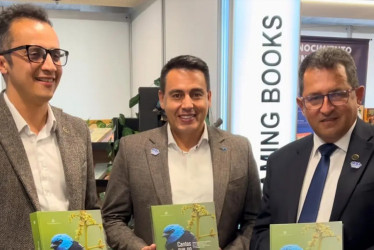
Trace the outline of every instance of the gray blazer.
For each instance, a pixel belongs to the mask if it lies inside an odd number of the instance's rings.
[[[0,193],[0,249],[34,249],[29,214],[36,211],[40,210],[40,206],[31,170],[25,150],[12,116],[5,102],[3,92],[0,96]],[[99,208],[96,189],[93,166],[92,151],[89,131],[84,121],[66,114],[59,109],[52,107],[53,112],[57,121],[57,138],[64,168],[67,188],[67,194],[69,202],[69,210],[86,209],[90,209]]]
[[[147,245],[153,243],[151,226],[150,205],[172,204],[172,197],[168,166],[167,126],[159,128],[122,138],[120,144],[120,150],[116,157],[107,190],[103,208],[103,219],[109,245],[116,249],[138,250]],[[229,133],[212,127],[208,127],[208,133],[213,165],[214,191],[214,198],[218,230],[219,244],[221,248],[238,250],[243,249],[248,249],[254,223],[260,204],[260,184],[256,165],[249,142],[245,137],[235,136]],[[127,225],[132,215],[135,222],[134,232]],[[161,152],[157,155],[151,154],[151,148],[156,148]]]

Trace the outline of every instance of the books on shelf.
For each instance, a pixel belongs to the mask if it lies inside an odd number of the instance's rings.
[[[214,202],[208,202],[206,203],[180,204],[168,205],[151,206],[151,211],[154,242],[155,242],[158,250],[167,250],[171,249],[178,250],[193,250],[198,249],[211,250],[215,250],[219,249],[217,229]]]
[[[88,126],[90,131],[91,137],[91,142],[106,142],[113,141],[114,139],[114,133],[111,120],[90,120]]]
[[[313,249],[328,250],[343,250],[343,226],[341,220],[336,222],[316,223],[304,223],[282,224],[270,224],[270,249],[291,250]]]
[[[30,218],[35,250],[55,249],[107,249],[105,241],[104,230],[102,224],[101,214],[100,210],[78,210],[74,211],[55,211],[57,212],[41,211],[35,212],[30,214]]]
[[[96,163],[95,166],[94,171],[95,175],[95,179],[97,180],[99,179],[103,179],[107,176],[108,172],[108,163]]]
[[[364,109],[363,120],[366,122],[372,124],[374,124],[374,108],[366,108]]]
[[[112,128],[90,128],[91,138],[91,142],[109,142],[109,141],[113,134]]]

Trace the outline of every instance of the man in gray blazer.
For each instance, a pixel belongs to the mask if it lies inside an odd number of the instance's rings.
[[[245,138],[208,126],[205,121],[211,102],[208,65],[200,59],[192,56],[180,56],[170,60],[162,69],[159,96],[160,103],[167,116],[168,122],[165,126],[122,138],[120,144],[120,150],[115,159],[103,207],[103,219],[109,245],[115,249],[156,249],[152,236],[150,205],[178,204],[215,201],[219,243],[220,249],[248,249],[254,223],[260,203],[260,183],[256,166],[249,141]],[[134,231],[127,225],[133,216],[134,222]],[[165,246],[158,246],[161,250]]]
[[[52,97],[59,83],[62,72],[62,67],[67,63],[68,52],[59,48],[58,38],[44,10],[31,5],[16,5],[8,8],[0,14],[0,71],[6,83],[6,89],[0,95],[0,211],[0,249],[34,249],[29,214],[36,211],[46,211],[88,209],[98,208],[89,130],[83,120],[67,115],[59,109],[49,105],[49,101]]]

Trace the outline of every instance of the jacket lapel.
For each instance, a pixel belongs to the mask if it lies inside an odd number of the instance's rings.
[[[145,148],[145,154],[147,158],[150,174],[151,172],[152,180],[154,185],[154,189],[156,193],[159,200],[160,204],[172,204],[171,186],[168,165],[168,157],[167,134],[167,127],[165,124],[164,126],[154,131],[154,132],[149,138],[149,142]]]
[[[226,192],[226,189],[228,186],[230,174],[230,152],[234,149],[229,145],[225,143],[225,138],[220,135],[217,131],[207,126],[208,130],[208,134],[211,153],[213,170],[214,194],[214,198],[216,214],[217,221],[220,221],[223,206]]]
[[[40,210],[40,207],[35,185],[34,182],[33,177],[24,146],[17,130],[16,125],[10,112],[5,102],[4,97],[4,91],[0,98],[0,128],[8,128],[6,129],[2,129],[0,135],[0,143],[8,158],[8,159],[20,181],[24,187],[26,192],[29,197],[32,204],[35,210]]]
[[[67,197],[69,201],[69,210],[74,209],[83,209],[83,200],[84,200],[82,192],[77,192],[77,190],[82,190],[83,185],[82,180],[84,180],[88,177],[82,175],[82,171],[80,171],[82,167],[76,164],[81,164],[82,155],[86,155],[83,149],[75,147],[77,143],[76,139],[76,135],[72,134],[72,130],[71,126],[68,121],[64,118],[61,110],[53,107],[52,109],[56,119],[57,123],[56,135],[61,156],[64,170],[65,174],[65,178],[67,193]]]
[[[374,136],[372,130],[368,129],[367,125],[360,119],[358,119],[355,129],[352,133],[351,140],[349,145],[340,177],[337,186],[336,194],[330,219],[331,221],[335,221],[340,219],[345,207],[349,200],[360,178],[365,171],[369,160],[372,156],[374,152]],[[354,161],[362,165],[358,168],[351,167],[351,163]],[[355,158],[353,155],[357,155]],[[358,159],[356,159],[358,155]]]

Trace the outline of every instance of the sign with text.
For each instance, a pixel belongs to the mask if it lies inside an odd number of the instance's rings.
[[[279,148],[295,139],[296,125],[296,99],[299,39],[300,27],[300,0],[286,0],[282,1],[272,0],[234,0],[234,14],[232,82],[231,129],[233,133],[246,136],[251,142],[255,158],[260,170],[260,178],[265,176],[265,165],[269,155]]]

